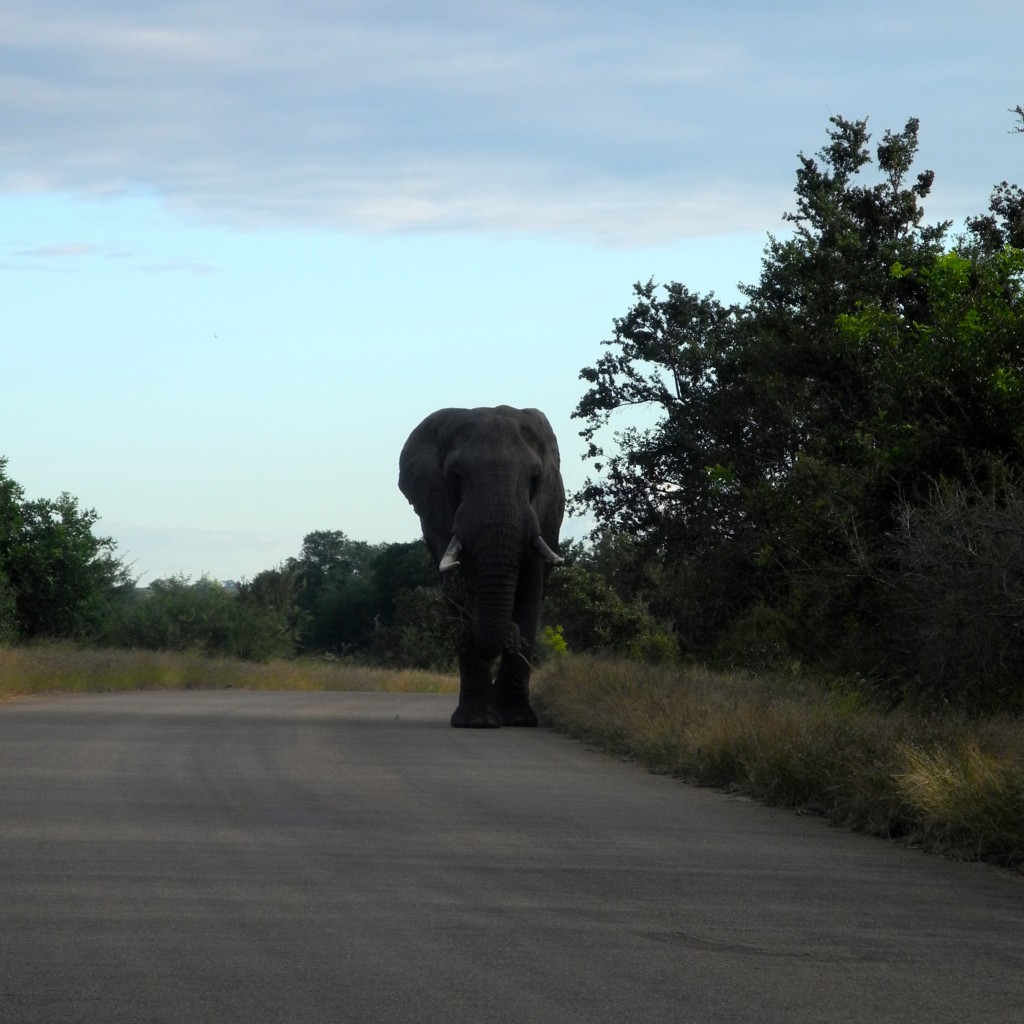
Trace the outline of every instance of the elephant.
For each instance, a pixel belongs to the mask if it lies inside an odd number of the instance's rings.
[[[439,569],[446,599],[462,620],[457,652],[460,678],[459,702],[450,720],[453,727],[535,726],[538,720],[528,700],[531,663],[546,582],[552,568],[563,563],[557,548],[565,501],[557,441],[546,416],[537,409],[495,408],[445,408],[430,414],[412,431],[400,454],[399,487],[419,517],[424,538]],[[493,663],[500,655],[500,663],[492,679]]]

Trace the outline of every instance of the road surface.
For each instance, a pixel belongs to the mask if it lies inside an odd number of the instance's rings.
[[[0,1021],[21,1024],[400,1022],[407,1024],[770,1022],[964,1022],[1020,1024],[1024,1017],[1024,883],[991,867],[962,865],[829,828],[824,823],[646,773],[544,729],[463,731],[447,727],[453,698],[428,695],[253,693],[228,691],[37,698],[0,704]]]

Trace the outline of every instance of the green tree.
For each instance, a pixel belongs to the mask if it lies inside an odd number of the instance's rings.
[[[254,617],[266,617],[273,625],[273,630],[281,639],[279,653],[296,653],[305,628],[306,615],[299,606],[297,599],[299,584],[297,574],[285,565],[260,572],[250,581],[244,581],[239,585],[238,599],[243,608],[251,609]]]
[[[454,671],[460,626],[455,616],[450,615],[440,588],[435,581],[432,585],[404,589],[394,594],[393,621],[375,632],[372,647],[374,660],[388,665],[429,670]]]
[[[394,621],[397,605],[403,596],[421,587],[427,590],[439,587],[439,573],[428,549],[422,540],[382,545],[370,564],[375,610],[375,626],[388,626]]]
[[[245,590],[235,591],[205,576],[194,583],[184,575],[155,581],[147,588],[134,592],[131,600],[122,602],[109,619],[103,640],[112,646],[171,651],[196,651],[209,655],[229,656],[258,661],[294,653],[294,643],[285,611],[268,602],[253,600]]]
[[[352,540],[341,531],[314,531],[304,537],[302,550],[297,558],[288,559],[286,566],[296,579],[296,602],[302,614],[301,648],[305,650],[344,653],[363,642],[372,633],[375,613],[375,596],[371,579],[371,565],[380,548],[365,542]]]
[[[615,590],[610,581],[598,572],[578,563],[564,566],[551,575],[544,608],[544,624],[558,634],[570,650],[578,652],[588,651],[635,655],[650,660],[670,660],[676,653],[675,643],[658,625],[641,600],[625,601]]]
[[[16,593],[7,575],[6,569],[8,554],[13,548],[15,541],[21,530],[22,521],[19,507],[23,496],[22,488],[6,475],[6,458],[0,457],[0,643],[14,641],[18,635],[18,627]]]
[[[1004,181],[995,187],[991,196],[988,213],[968,220],[969,233],[965,241],[969,248],[993,254],[1006,246],[1024,248],[1024,189]]]
[[[0,617],[10,622],[12,604],[14,628],[7,626],[5,631],[23,638],[47,637],[86,638],[95,636],[119,591],[131,584],[129,573],[115,554],[116,546],[112,538],[94,535],[93,529],[99,517],[95,510],[81,508],[76,498],[64,492],[56,499],[25,500],[23,489],[6,475],[6,459],[0,458]]]
[[[0,644],[14,642],[17,638],[17,623],[15,594],[4,573],[0,570]]]
[[[997,188],[988,217],[976,220],[956,252],[944,250],[949,224],[925,225],[921,203],[931,190],[933,172],[910,173],[917,151],[918,122],[911,119],[900,133],[886,132],[871,157],[866,122],[835,117],[818,157],[800,156],[789,236],[769,239],[758,282],[741,287],[743,302],[727,307],[678,285],[636,285],[636,305],[621,319],[597,364],[580,372],[589,386],[576,411],[597,473],[573,499],[593,512],[601,528],[630,535],[659,568],[662,592],[685,648],[710,651],[725,629],[748,614],[761,625],[771,617],[773,646],[785,636],[807,654],[861,652],[883,613],[887,542],[898,500],[925,494],[934,478],[976,479],[990,460],[1020,462],[1023,419],[1020,253],[1012,247],[1021,192],[1010,185]],[[634,415],[606,442],[611,416]]]

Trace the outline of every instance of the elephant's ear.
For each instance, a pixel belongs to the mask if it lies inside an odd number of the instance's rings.
[[[558,444],[553,430],[545,414],[536,408],[522,409],[522,414],[528,421],[536,440],[534,446],[542,460],[542,481],[534,504],[545,540],[553,547],[557,546],[565,505],[565,493],[560,471],[560,458]]]
[[[444,454],[441,437],[445,424],[454,410],[440,410],[427,417],[413,431],[403,447],[399,461],[399,487],[420,518],[424,537],[438,562],[451,537],[455,511],[454,499],[445,481],[442,470]]]

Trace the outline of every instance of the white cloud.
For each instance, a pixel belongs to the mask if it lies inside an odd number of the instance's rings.
[[[817,149],[831,112],[874,116],[878,131],[915,115],[941,117],[952,177],[970,185],[982,205],[988,181],[1004,174],[970,165],[979,127],[942,92],[965,88],[943,71],[952,55],[961,67],[984,49],[985,67],[1006,65],[1005,81],[976,79],[975,106],[1002,113],[1016,101],[1012,32],[996,38],[981,28],[1009,4],[984,1],[972,15],[894,19],[880,0],[870,0],[856,20],[838,21],[819,5],[793,4],[784,17],[750,1],[696,11],[664,1],[635,6],[606,3],[536,2],[509,9],[489,4],[399,3],[168,0],[152,6],[111,0],[83,5],[77,0],[12,0],[0,14],[4,59],[0,76],[0,188],[10,191],[57,190],[97,196],[149,191],[201,220],[250,226],[295,225],[367,230],[467,230],[567,233],[605,244],[645,244],[721,231],[774,227],[792,180],[796,151]]]
[[[90,256],[96,255],[99,251],[98,247],[89,243],[58,243],[41,246],[16,254],[23,257],[45,259]]]

